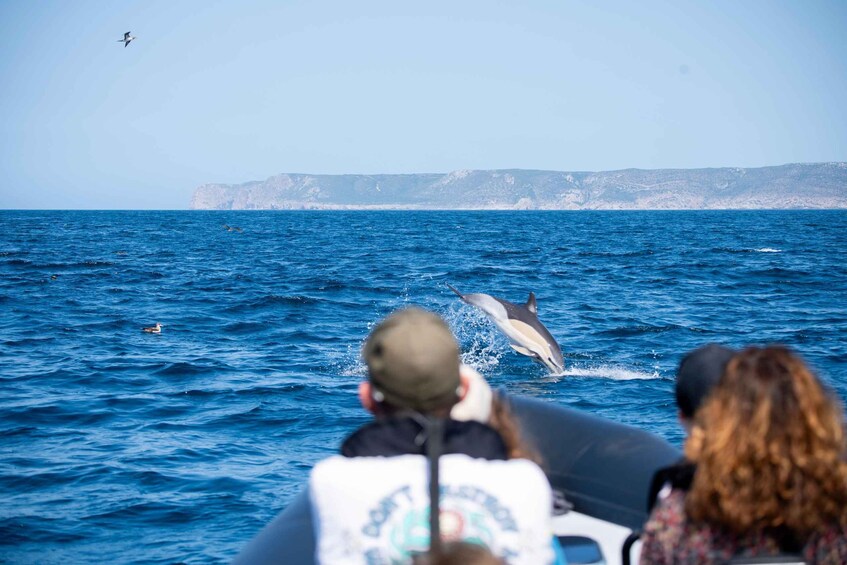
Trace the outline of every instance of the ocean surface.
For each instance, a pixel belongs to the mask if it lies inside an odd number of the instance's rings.
[[[334,452],[344,436],[369,419],[355,396],[365,372],[358,353],[373,324],[396,308],[416,303],[445,316],[461,342],[464,360],[506,391],[584,410],[652,431],[680,446],[681,440],[672,394],[674,370],[683,352],[712,340],[734,346],[778,342],[794,347],[844,400],[847,393],[847,211],[626,212],[0,212],[0,563],[226,563],[300,490],[314,462]],[[517,303],[536,293],[540,318],[560,342],[568,368],[558,376],[514,353],[490,321],[447,289],[447,281],[465,292],[485,292]],[[158,321],[164,326],[160,335],[141,332]]]

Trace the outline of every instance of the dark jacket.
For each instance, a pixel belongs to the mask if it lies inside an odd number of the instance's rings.
[[[375,420],[359,429],[344,441],[341,448],[341,454],[346,457],[383,456],[389,457],[410,454],[426,455],[426,434],[423,423],[407,415]],[[446,420],[445,424],[442,454],[464,454],[474,458],[481,458],[489,460],[507,460],[506,447],[499,433],[489,426],[473,421]]]
[[[652,511],[657,501],[658,494],[665,485],[668,485],[675,490],[688,491],[691,487],[696,469],[696,465],[683,458],[674,464],[657,470],[652,479],[648,495],[648,499],[647,503],[648,513]]]

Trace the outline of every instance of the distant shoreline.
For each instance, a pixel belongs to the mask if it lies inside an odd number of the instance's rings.
[[[206,184],[195,189],[190,206],[193,210],[444,210],[457,211],[492,210],[603,210],[607,211],[811,209],[847,209],[847,162],[794,164],[756,168],[663,169],[655,170],[634,169],[600,172],[576,172],[511,169],[497,170],[459,170],[444,174],[311,175],[283,173],[264,180],[235,184]]]

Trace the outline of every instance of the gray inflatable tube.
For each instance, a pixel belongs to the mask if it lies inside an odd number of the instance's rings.
[[[545,470],[553,488],[563,493],[576,511],[633,529],[641,528],[647,516],[647,495],[653,472],[680,459],[680,452],[664,440],[643,430],[617,423],[574,409],[556,405],[529,398],[512,396],[509,401],[526,437],[530,439],[545,460]],[[234,564],[262,565],[274,563],[309,564],[314,562],[315,543],[308,494],[304,490],[269,524],[251,541],[235,559]]]

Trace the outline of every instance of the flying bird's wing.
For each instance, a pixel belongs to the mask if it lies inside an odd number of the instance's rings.
[[[125,32],[124,36],[124,40],[127,40],[131,34],[131,32],[127,31],[129,32]]]

